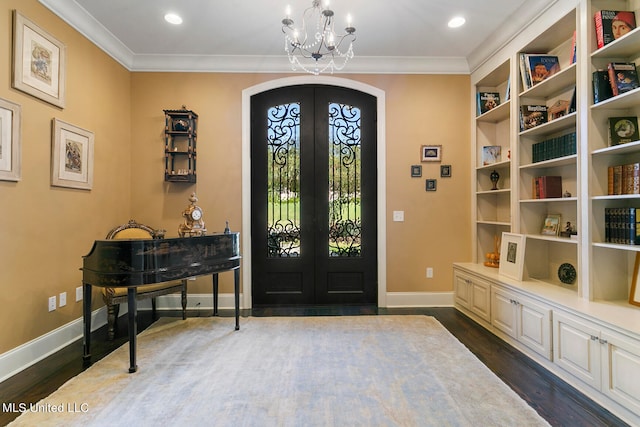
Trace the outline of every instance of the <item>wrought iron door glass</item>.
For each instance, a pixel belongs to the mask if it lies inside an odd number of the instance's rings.
[[[329,111],[329,174],[328,192],[329,202],[329,233],[328,238],[329,256],[336,257],[360,257],[362,249],[361,187],[361,109],[349,105],[334,103],[330,103],[328,107]]]
[[[300,236],[300,103],[294,103],[272,106],[268,111],[267,123],[268,165],[267,201],[268,205],[267,226],[267,245],[269,257],[299,257],[302,251]]]

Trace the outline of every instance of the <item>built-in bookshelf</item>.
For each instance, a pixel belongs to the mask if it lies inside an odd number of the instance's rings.
[[[621,208],[640,207],[640,194],[608,195],[608,168],[617,165],[640,162],[640,140],[614,146],[609,146],[609,132],[608,119],[612,117],[633,116],[640,117],[640,89],[636,89],[594,104],[593,99],[589,99],[589,153],[592,173],[589,188],[589,195],[591,203],[591,219],[590,232],[591,238],[590,257],[592,268],[589,286],[589,297],[593,300],[602,300],[623,306],[628,306],[629,291],[633,280],[636,257],[640,252],[640,246],[607,242],[606,237],[605,211],[611,208]],[[600,69],[607,69],[607,64],[613,61],[640,63],[640,29],[637,28],[629,34],[598,49],[595,37],[595,31],[591,29],[590,57],[588,63],[590,73]],[[640,15],[640,2],[628,1],[603,1],[593,0],[590,4],[589,14],[593,15],[599,10],[630,10],[636,12],[636,20]]]
[[[474,182],[475,180],[474,199],[475,210],[474,239],[477,243],[475,250],[476,256],[476,262],[484,262],[486,253],[495,251],[495,237],[511,230],[511,204],[512,200],[511,191],[511,141],[510,136],[511,128],[510,72],[511,66],[510,61],[506,61],[479,81],[474,88],[474,100],[481,92],[495,92],[500,94],[500,104],[482,114],[477,115],[475,119],[474,149],[475,165]],[[486,161],[485,151],[489,146],[493,150],[499,150],[499,155],[493,157],[490,162]],[[499,177],[495,186],[491,179],[492,174]]]
[[[454,263],[454,284],[456,307],[591,397],[606,403],[607,407],[633,425],[640,425],[640,309],[629,301],[633,283],[640,287],[640,245],[610,238],[620,224],[630,224],[625,215],[640,207],[640,194],[618,194],[612,190],[612,166],[640,164],[640,140],[630,140],[617,145],[610,143],[610,117],[640,117],[640,88],[594,103],[593,71],[605,69],[610,62],[633,62],[640,67],[640,28],[600,48],[597,47],[594,15],[598,10],[634,11],[640,24],[640,0],[558,0],[471,74],[471,89],[474,96],[481,91],[503,93],[509,85],[511,95],[498,106],[475,117],[472,123],[472,155],[475,161],[473,180],[473,237],[475,242],[472,262]],[[516,234],[519,250],[524,250],[522,280],[511,271],[485,265],[485,256],[496,249],[496,237],[505,232]],[[536,84],[532,75],[524,83],[521,63],[528,72],[534,68],[533,57],[543,57],[560,66]],[[501,159],[489,165],[482,164],[484,146],[500,146]],[[548,219],[556,222],[559,233],[548,233]],[[491,177],[494,171],[500,175],[498,187],[494,189]],[[524,111],[531,117],[521,116],[522,106],[535,106]],[[533,113],[547,112],[545,121]],[[480,110],[474,98],[473,112]]]

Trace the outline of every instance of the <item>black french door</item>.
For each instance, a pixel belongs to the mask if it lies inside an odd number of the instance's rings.
[[[304,85],[276,89],[253,96],[251,102],[251,166],[252,193],[251,197],[252,273],[252,300],[253,306],[335,304],[377,304],[377,244],[376,97],[355,90],[323,85]]]

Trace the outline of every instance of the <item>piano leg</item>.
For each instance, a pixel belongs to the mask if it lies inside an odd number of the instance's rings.
[[[137,323],[136,289],[135,287],[128,287],[128,326],[129,338],[130,360],[130,364],[129,373],[133,373],[137,371],[136,358]]]
[[[236,268],[234,271],[234,286],[235,308],[235,331],[240,329],[239,325],[240,299],[240,294],[239,290],[240,282],[240,269]]]
[[[83,290],[84,294],[83,299],[83,321],[84,325],[83,346],[84,350],[83,355],[83,367],[88,367],[91,363],[90,343],[91,335],[91,309],[92,285],[83,282]]]
[[[213,316],[217,316],[218,314],[218,300],[219,280],[218,273],[213,273],[212,277],[213,281]]]

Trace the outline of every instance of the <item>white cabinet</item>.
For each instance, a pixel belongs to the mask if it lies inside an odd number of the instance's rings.
[[[550,307],[498,286],[492,284],[491,293],[491,322],[493,326],[547,359],[552,360],[551,333],[551,323],[552,311]]]
[[[455,302],[460,306],[468,310],[487,322],[491,321],[490,312],[490,292],[491,286],[489,282],[478,277],[460,272],[454,269]]]
[[[555,363],[563,369],[636,414],[640,414],[640,342],[603,327],[599,327],[593,323],[562,312],[554,312],[554,335]]]

